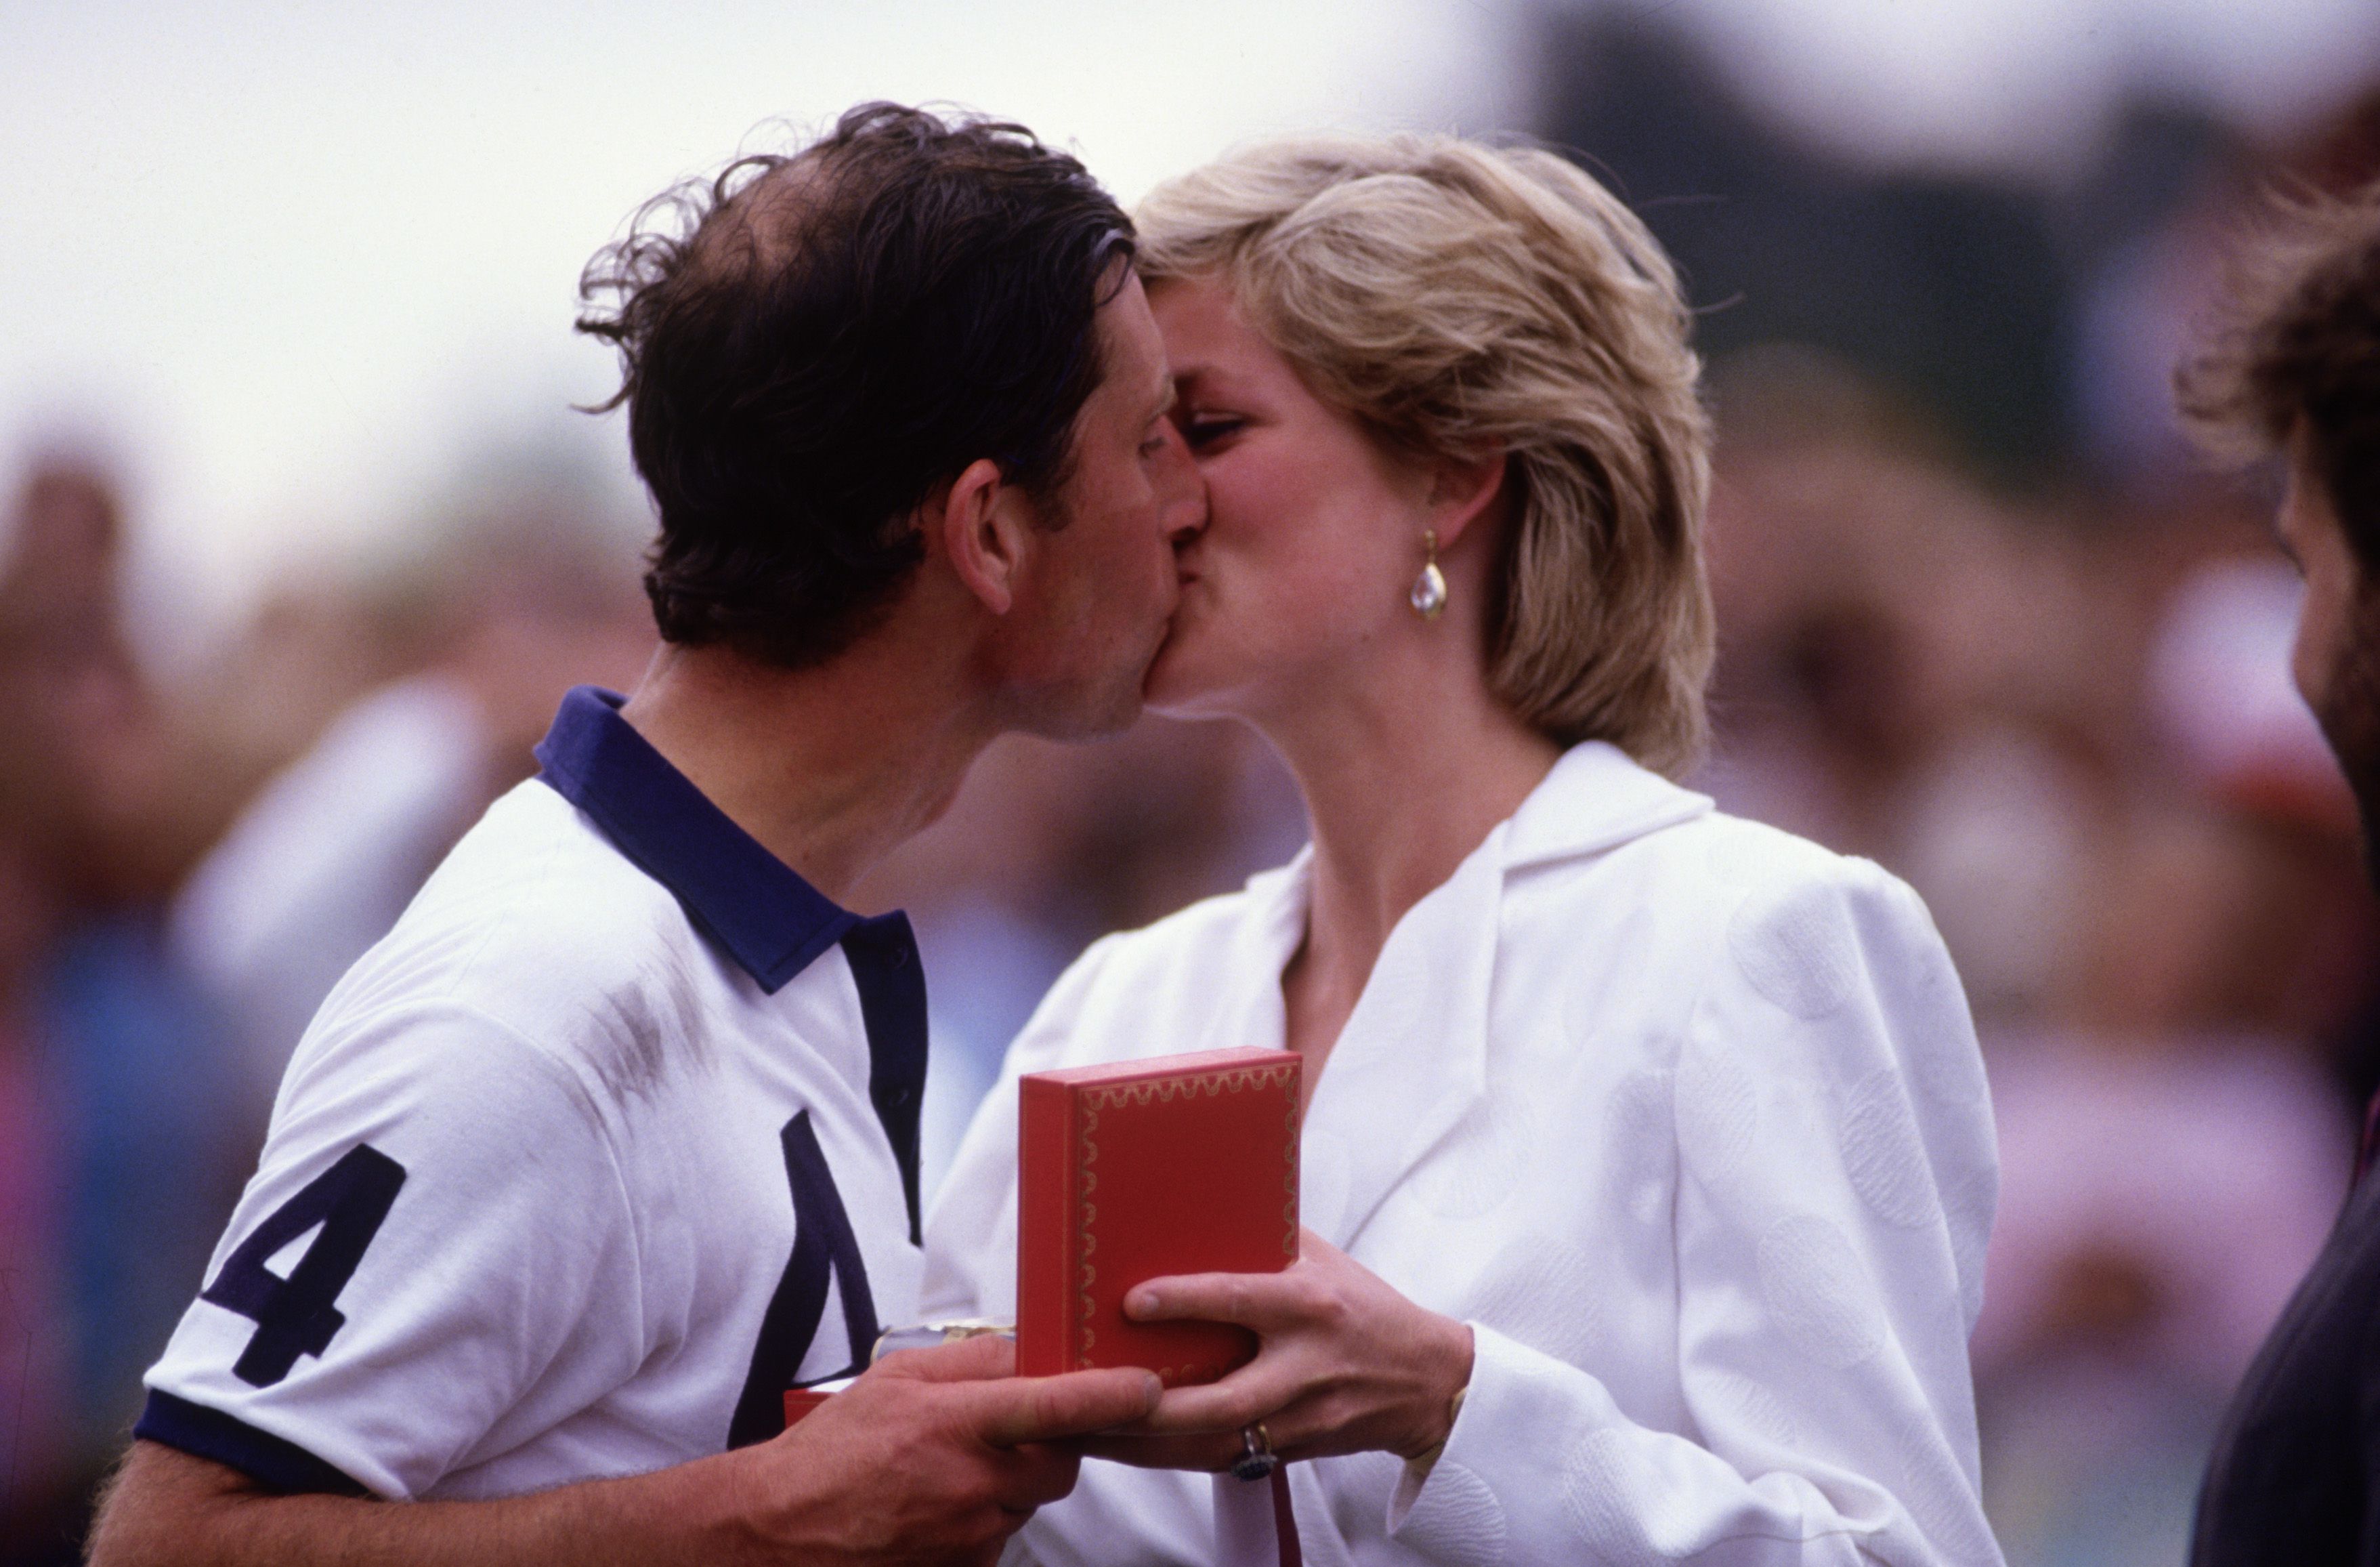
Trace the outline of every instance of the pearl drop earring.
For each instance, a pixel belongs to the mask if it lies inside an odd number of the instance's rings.
[[[1411,589],[1409,596],[1410,606],[1426,620],[1435,620],[1445,609],[1448,594],[1447,583],[1437,561],[1438,541],[1434,530],[1425,530],[1426,563]]]

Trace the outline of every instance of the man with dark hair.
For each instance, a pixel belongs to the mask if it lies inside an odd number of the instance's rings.
[[[944,810],[978,752],[1002,732],[1093,735],[1129,722],[1178,591],[1172,547],[1204,525],[1204,494],[1174,429],[1162,346],[1132,268],[1130,223],[1080,166],[1020,128],[870,104],[793,157],[743,159],[715,181],[665,197],[588,271],[586,330],[619,347],[633,449],[661,518],[646,583],[665,643],[633,697],[574,690],[538,751],[543,772],[498,802],[323,1005],[289,1065],[260,1166],[164,1359],[92,1548],[100,1563],[989,1561],[1034,1507],[1072,1488],[1079,1435],[1135,1420],[1155,1403],[1155,1379],[1128,1370],[1018,1381],[1007,1343],[984,1338],[868,1364],[879,1331],[916,1312],[925,990],[905,919],[854,916],[836,903],[871,864]],[[788,1391],[849,1383],[788,1429]]]
[[[2296,683],[2316,716],[2358,802],[2368,863],[2380,880],[2380,187],[2356,198],[2302,203],[2241,254],[2228,315],[2176,378],[2182,410],[2210,447],[2232,457],[2282,456],[2288,480],[2276,532],[2307,584],[2292,662]],[[2319,1567],[2326,1562],[2380,1564],[2380,1182],[2371,1178],[2377,1100],[2347,1204],[2327,1244],[2245,1377],[2221,1433],[2200,1503],[2192,1561],[2200,1567]]]

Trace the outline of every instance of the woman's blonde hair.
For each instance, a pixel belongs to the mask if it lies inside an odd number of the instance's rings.
[[[1607,739],[1645,765],[1676,777],[1697,759],[1706,735],[1705,694],[1715,640],[1702,553],[1710,434],[1675,272],[1645,225],[1597,182],[1552,152],[1410,134],[1299,137],[1254,145],[1157,188],[1137,209],[1138,267],[1147,283],[1212,276],[1320,398],[1354,417],[1390,448],[1425,459],[1472,459],[1499,446],[1509,454],[1515,521],[1490,618],[1489,685],[1522,719],[1561,743]]]

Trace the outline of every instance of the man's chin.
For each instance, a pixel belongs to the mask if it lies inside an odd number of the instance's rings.
[[[1114,669],[1110,679],[1096,686],[1077,686],[1064,691],[1050,690],[1012,711],[1011,727],[1047,739],[1074,742],[1094,740],[1119,733],[1135,723],[1143,711],[1145,669],[1137,662]]]
[[[1135,723],[1143,711],[1143,700],[1137,690],[1124,690],[1112,694],[1105,699],[1071,706],[1063,712],[1048,715],[1043,721],[1024,726],[1042,738],[1068,742],[1094,741],[1119,734]]]
[[[1147,670],[1141,692],[1148,710],[1165,717],[1190,716],[1182,710],[1187,705],[1195,705],[1199,690],[1192,661],[1185,657],[1184,640],[1178,631],[1170,634],[1159,646]]]

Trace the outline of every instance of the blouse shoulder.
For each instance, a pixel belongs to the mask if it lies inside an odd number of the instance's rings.
[[[1193,1047],[1176,1037],[1188,1021],[1210,1014],[1219,996],[1239,986],[1267,947],[1273,925],[1289,913],[1294,865],[1257,874],[1241,890],[1203,899],[1145,927],[1110,934],[1093,942],[1062,975],[1013,1045],[1011,1070],[1038,1070],[1129,1055],[1169,1053]]]
[[[1942,945],[1923,902],[1907,884],[1871,860],[1840,854],[1781,829],[1717,811],[1706,811],[1597,852],[1525,867],[1523,907],[1532,912],[1518,935],[1541,923],[1559,932],[1620,896],[1650,916],[1634,934],[1658,946],[1675,944],[1678,960],[1691,963],[1691,954],[1761,945],[1770,936],[1781,937],[1793,946],[1883,948],[1929,966]]]
[[[1730,1052],[1779,1066],[1791,1055],[1822,1077],[1910,1072],[1961,1101],[1982,1097],[1982,1069],[1965,995],[1948,951],[1918,893],[1882,867],[1761,823],[1712,811],[1533,877],[1517,903],[1508,892],[1503,941],[1537,963],[1580,960],[1581,950],[1624,946],[1635,972],[1658,978],[1675,1001],[1682,1032],[1724,1035]]]
[[[1826,928],[1838,939],[1871,950],[1881,947],[1920,958],[1940,950],[1942,942],[1922,899],[1907,883],[1872,860],[1834,852],[1806,838],[1755,821],[1714,811],[1646,841],[1660,844],[1680,877],[1699,884],[1705,908],[1746,941],[1782,929],[1807,935]]]
[[[1078,978],[1085,989],[1118,985],[1137,990],[1164,974],[1187,969],[1208,974],[1255,934],[1254,927],[1269,917],[1278,906],[1278,893],[1269,883],[1286,870],[1264,872],[1243,888],[1201,899],[1141,928],[1112,932],[1091,944],[1069,969],[1059,984]]]

